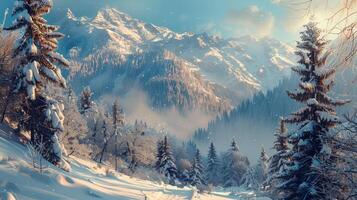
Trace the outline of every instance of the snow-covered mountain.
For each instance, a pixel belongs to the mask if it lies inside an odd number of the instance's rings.
[[[138,87],[146,92],[153,106],[158,107],[165,107],[176,106],[182,108],[211,110],[215,111],[228,109],[259,91],[265,91],[276,86],[283,77],[289,76],[294,57],[292,48],[276,40],[267,38],[261,39],[246,37],[231,39],[223,39],[216,36],[210,36],[206,34],[180,33],[173,32],[167,28],[146,23],[114,9],[101,9],[94,18],[76,17],[69,9],[66,18],[61,22],[62,30],[67,36],[62,42],[61,51],[73,60],[76,67],[71,72],[71,77],[75,77],[72,85],[76,86],[89,84],[98,95],[110,93],[122,93],[129,90],[133,87]]]

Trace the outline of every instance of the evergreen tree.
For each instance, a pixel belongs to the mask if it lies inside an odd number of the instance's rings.
[[[192,167],[190,172],[189,174],[190,180],[190,184],[193,186],[201,186],[206,184],[204,178],[203,170],[202,159],[200,153],[201,152],[197,149],[195,156],[195,157],[192,163]]]
[[[267,180],[267,184],[270,188],[270,190],[276,190],[275,185],[279,185],[278,174],[286,169],[287,163],[289,159],[289,151],[287,133],[287,129],[284,121],[281,118],[280,123],[280,125],[275,134],[276,140],[275,140],[273,148],[274,148],[276,152],[269,160],[268,176]]]
[[[241,185],[246,188],[248,189],[257,190],[259,189],[259,186],[260,184],[257,177],[256,169],[254,168],[249,168],[245,174],[243,176],[241,181]]]
[[[81,94],[80,99],[80,109],[82,114],[86,112],[87,110],[91,109],[94,103],[93,104],[92,98],[93,94],[89,86],[88,86],[84,88]]]
[[[219,163],[218,158],[214,144],[212,142],[209,148],[207,166],[207,179],[208,183],[210,183],[214,185],[217,185],[219,181]]]
[[[267,177],[268,173],[268,160],[269,158],[265,151],[266,150],[262,147],[259,161],[256,169],[256,173],[257,179],[260,185],[263,185]]]
[[[118,162],[119,150],[118,145],[119,141],[118,137],[120,133],[123,130],[118,130],[124,126],[124,113],[122,109],[120,107],[119,102],[117,99],[113,104],[112,110],[113,122],[113,128],[114,132],[113,134],[115,138],[115,168],[117,171],[118,167]]]
[[[53,164],[58,165],[61,159],[61,146],[58,142],[57,133],[63,130],[63,123],[64,117],[62,113],[64,105],[48,97],[44,94],[43,89],[49,81],[57,83],[62,87],[66,87],[66,82],[61,74],[61,70],[58,66],[68,67],[69,63],[64,57],[56,52],[58,42],[64,35],[60,33],[56,32],[59,27],[47,24],[47,21],[42,17],[49,13],[53,5],[52,0],[21,0],[16,2],[12,15],[17,17],[13,24],[9,27],[3,29],[6,30],[17,30],[21,29],[21,36],[18,41],[14,51],[14,57],[17,57],[19,65],[17,69],[17,86],[15,92],[25,92],[27,99],[23,106],[24,120],[20,120],[21,126],[31,132],[31,141],[34,146],[38,146],[41,138],[44,142],[46,153],[42,155]]]
[[[172,184],[174,184],[176,180],[177,176],[177,168],[172,155],[171,148],[168,142],[167,137],[168,136],[165,136],[163,141],[160,141],[158,144],[157,153],[156,170],[160,173],[167,177],[169,182]]]
[[[229,150],[224,157],[223,162],[223,169],[222,167],[223,175],[223,183],[224,187],[239,186],[242,180],[241,180],[243,176],[247,171],[249,166],[249,162],[247,157],[243,156],[239,151],[239,149],[234,139],[233,139]]]
[[[301,41],[297,43],[297,49],[296,53],[299,57],[298,66],[292,69],[300,76],[299,90],[292,92],[287,92],[290,98],[305,105],[304,108],[292,114],[292,116],[284,121],[297,125],[297,129],[288,136],[290,142],[292,146],[292,155],[291,160],[288,164],[289,166],[281,176],[286,181],[278,188],[284,190],[286,199],[326,199],[326,195],[323,191],[326,183],[331,183],[331,178],[321,173],[321,166],[322,158],[331,154],[331,149],[328,143],[323,138],[328,134],[330,129],[340,123],[335,111],[336,106],[344,105],[346,101],[336,100],[328,96],[328,92],[331,90],[334,83],[328,80],[335,74],[335,69],[328,69],[325,65],[329,53],[322,54],[325,46],[327,42],[321,37],[321,31],[313,21],[304,26],[305,30],[301,34]]]
[[[190,171],[186,169],[184,169],[180,174],[180,182],[185,185],[191,184],[190,183]]]
[[[239,152],[239,149],[234,139],[233,139],[231,143],[231,148],[232,152]]]

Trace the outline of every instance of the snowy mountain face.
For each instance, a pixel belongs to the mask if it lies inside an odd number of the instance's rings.
[[[138,87],[146,92],[153,106],[158,108],[174,106],[181,108],[217,111],[229,109],[243,100],[250,97],[258,91],[266,91],[276,86],[282,78],[290,75],[290,68],[293,64],[294,57],[292,48],[278,41],[271,39],[257,39],[250,37],[245,37],[234,39],[223,39],[205,34],[176,33],[166,28],[142,22],[114,9],[103,9],[92,19],[84,17],[78,18],[69,10],[67,14],[67,18],[62,21],[62,31],[68,36],[62,44],[61,51],[73,60],[73,64],[77,66],[70,72],[73,79],[72,83],[77,90],[85,84],[89,84],[97,95],[129,91],[133,86]]]

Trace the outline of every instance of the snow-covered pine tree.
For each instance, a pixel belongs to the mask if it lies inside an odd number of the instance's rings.
[[[207,173],[206,171],[207,177],[207,182],[211,184],[216,185],[219,183],[219,169],[220,167],[218,158],[216,150],[214,145],[212,141],[209,148],[209,150],[207,160]]]
[[[239,152],[239,149],[236,143],[235,139],[233,139],[231,143],[231,148],[232,152]]]
[[[256,168],[256,173],[257,179],[260,185],[263,185],[266,180],[268,173],[268,162],[269,158],[265,151],[264,147],[262,147],[261,150],[260,156],[257,167]]]
[[[258,190],[260,184],[257,177],[256,168],[252,168],[254,167],[250,168],[249,168],[243,176],[241,180],[241,186],[242,186],[247,189]]]
[[[223,179],[223,183],[224,187],[240,186],[241,180],[243,176],[246,172],[248,170],[249,164],[248,158],[242,155],[239,151],[239,149],[234,139],[233,139],[231,143],[230,148],[223,158],[222,167]]]
[[[56,52],[58,41],[56,40],[63,38],[63,34],[56,32],[59,27],[47,24],[47,22],[43,17],[44,15],[49,13],[53,5],[52,0],[20,0],[15,3],[12,15],[14,16],[18,16],[14,22],[10,27],[4,28],[6,30],[23,30],[23,34],[17,43],[17,45],[13,55],[20,59],[20,62],[18,78],[18,90],[25,89],[30,100],[35,100],[37,95],[41,95],[41,87],[45,86],[46,80],[50,80],[60,84],[61,86],[66,87],[66,82],[61,74],[61,70],[55,64],[68,67],[69,63],[63,56]]]
[[[186,169],[185,169],[181,172],[180,177],[180,181],[183,185],[187,185],[190,184],[190,171]]]
[[[331,182],[330,178],[321,173],[321,158],[331,153],[331,148],[323,139],[330,129],[340,123],[335,111],[336,106],[345,105],[346,101],[336,100],[328,96],[328,92],[332,89],[334,82],[329,80],[335,73],[335,69],[331,69],[327,68],[326,63],[328,53],[323,54],[324,47],[327,43],[321,35],[321,30],[317,27],[317,23],[310,22],[304,26],[305,30],[300,33],[301,41],[297,43],[297,49],[296,53],[299,57],[298,66],[294,67],[293,71],[297,73],[300,77],[299,89],[292,92],[288,92],[289,97],[298,102],[305,104],[304,108],[292,114],[292,116],[283,121],[294,124],[299,127],[288,135],[292,148],[292,158],[288,168],[282,175],[286,180],[279,188],[285,190],[285,199],[326,199],[325,193],[323,193],[323,185]]]
[[[124,114],[123,109],[121,109],[120,105],[118,100],[115,100],[112,107],[113,126],[115,141],[115,168],[117,171],[118,167],[118,163],[119,149],[118,145],[119,141],[119,134],[121,134],[123,126],[124,126]]]
[[[57,83],[62,87],[66,87],[66,82],[61,73],[61,69],[56,65],[68,67],[70,63],[61,55],[56,52],[58,40],[64,36],[63,34],[56,32],[58,28],[57,26],[48,25],[43,16],[49,13],[53,5],[52,0],[20,0],[15,3],[12,15],[17,18],[11,26],[3,29],[6,30],[21,30],[22,36],[17,42],[14,52],[14,57],[18,57],[19,65],[17,69],[17,86],[15,91],[22,91],[26,93],[28,101],[24,105],[25,117],[30,120],[24,121],[24,127],[31,132],[31,141],[36,148],[39,138],[43,138],[47,151],[44,157],[53,164],[58,165],[61,158],[61,150],[58,141],[57,133],[63,130],[63,123],[64,117],[62,113],[63,109],[63,105],[55,100],[47,97],[43,92],[42,88],[50,81]]]
[[[285,170],[289,159],[289,151],[287,133],[287,129],[285,123],[283,119],[281,119],[280,122],[279,127],[274,135],[275,135],[276,139],[273,145],[273,149],[275,149],[276,153],[270,157],[269,162],[268,175],[266,183],[269,188],[269,190],[276,194],[280,192],[276,191],[276,187],[280,182],[278,178],[280,172]]]
[[[89,86],[88,86],[84,88],[81,94],[80,99],[80,110],[83,115],[87,110],[88,110],[92,108],[93,104],[92,98],[93,94]]]
[[[201,152],[197,149],[195,156],[195,157],[192,163],[192,167],[189,174],[190,180],[190,184],[193,186],[202,186],[206,184],[204,178],[204,174],[202,160],[200,153]]]
[[[65,146],[63,153],[64,156],[74,155],[78,157],[84,158],[88,158],[89,154],[92,152],[88,145],[88,141],[86,139],[88,132],[87,122],[85,120],[78,110],[77,103],[71,99],[75,98],[75,94],[70,98],[68,97],[70,93],[68,91],[64,91],[61,87],[52,87],[50,88],[46,88],[45,93],[55,99],[63,99],[62,103],[64,104],[64,108],[63,113],[66,117],[63,122],[64,128],[63,132],[59,136],[59,140],[61,141],[61,145]]]
[[[171,148],[168,142],[167,137],[168,136],[165,136],[163,141],[159,141],[158,144],[158,148],[156,165],[156,169],[159,173],[164,175],[168,180],[170,184],[175,184],[175,182],[177,178],[177,169],[171,150]]]

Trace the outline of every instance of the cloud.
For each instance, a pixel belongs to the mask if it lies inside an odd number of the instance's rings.
[[[232,10],[227,14],[226,18],[226,22],[228,27],[232,27],[237,35],[241,36],[242,35],[248,35],[246,34],[252,35],[258,37],[271,36],[274,26],[274,16],[270,12],[266,12],[261,9],[255,5],[250,6],[240,10]]]
[[[146,93],[138,89],[132,89],[125,95],[120,98],[121,106],[123,106],[126,116],[126,120],[132,123],[136,120],[141,120],[148,123],[149,125],[157,130],[163,129],[171,134],[175,136],[179,139],[186,139],[190,138],[195,130],[199,128],[206,127],[209,122],[214,119],[215,115],[213,113],[209,114],[204,112],[198,111],[186,111],[185,113],[181,112],[174,108],[161,110],[162,111],[155,110],[149,105],[148,100]],[[113,95],[106,95],[100,97],[102,105],[110,105],[116,98],[114,95],[117,92],[113,92]]]
[[[310,21],[311,16],[313,16],[313,20],[319,23],[320,28],[330,31],[334,27],[336,23],[340,22],[340,20],[345,18],[348,10],[343,9],[344,5],[344,1],[340,0],[314,0],[310,2],[307,2],[303,0],[296,0],[292,1],[286,0],[278,0],[279,6],[286,11],[286,18],[282,19],[283,28],[290,33],[295,33],[301,30],[303,25]],[[351,17],[350,20],[354,20]],[[341,25],[345,25],[342,22]]]
[[[281,0],[272,0],[270,1],[274,4],[279,4],[283,1]]]

